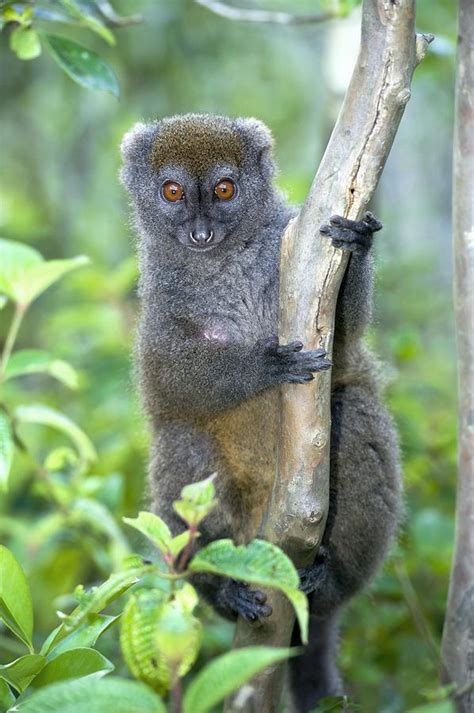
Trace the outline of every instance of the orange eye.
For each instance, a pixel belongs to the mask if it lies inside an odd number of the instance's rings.
[[[184,197],[184,190],[182,186],[178,183],[174,181],[166,181],[162,187],[162,194],[165,199],[170,202],[176,202],[182,200]]]
[[[235,184],[229,179],[223,179],[217,183],[214,189],[215,195],[221,200],[225,201],[229,200],[234,196],[235,192]]]

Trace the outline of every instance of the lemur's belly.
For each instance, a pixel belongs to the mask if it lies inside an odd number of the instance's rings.
[[[228,479],[240,496],[235,503],[235,520],[237,524],[233,535],[237,542],[244,542],[256,536],[272,489],[276,466],[276,451],[278,431],[279,397],[279,389],[272,389],[249,400],[211,421],[206,429],[214,438],[217,451],[218,477]]]

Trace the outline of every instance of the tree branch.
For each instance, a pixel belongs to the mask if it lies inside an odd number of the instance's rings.
[[[236,21],[246,22],[269,23],[284,25],[291,25],[314,24],[323,22],[339,16],[338,13],[326,12],[296,15],[288,13],[275,11],[268,11],[256,9],[238,8],[227,4],[218,0],[194,0],[197,4],[207,9],[217,15],[224,18]]]
[[[457,684],[456,702],[458,713],[467,713],[474,708],[474,511],[474,248],[474,209],[472,199],[474,191],[474,7],[471,0],[460,0],[456,89],[456,111],[453,162],[453,237],[455,278],[454,297],[458,360],[459,412],[458,484],[456,514],[456,540],[442,644],[442,668],[441,675],[443,682]]]
[[[387,158],[406,104],[410,97],[410,84],[414,69],[425,53],[432,36],[415,36],[415,0],[364,0],[360,52],[338,120],[306,202],[297,219],[290,223],[283,238],[281,257],[280,306],[280,338],[285,343],[297,337],[302,339],[307,349],[323,346],[331,354],[334,331],[334,317],[339,288],[348,260],[347,255],[319,237],[319,227],[334,212],[357,220],[370,201]],[[320,372],[303,390],[288,384],[282,388],[282,408],[278,474],[263,530],[263,536],[283,548],[300,568],[313,562],[323,534],[328,510],[331,379],[329,372]],[[288,600],[275,592],[267,592],[274,614],[257,628],[239,620],[234,645],[262,644],[280,646],[289,645],[295,618]],[[254,679],[252,693],[240,707],[234,699],[227,703],[226,711],[257,711],[265,713],[276,710],[283,678],[281,669],[274,668]]]

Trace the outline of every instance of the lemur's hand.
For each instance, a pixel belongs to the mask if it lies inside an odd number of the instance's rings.
[[[286,345],[280,345],[275,335],[264,342],[264,354],[268,371],[275,383],[303,383],[313,379],[313,372],[330,369],[332,363],[325,359],[327,352],[323,349],[308,351],[302,351],[303,343],[298,340]]]
[[[266,603],[266,596],[261,590],[251,590],[245,582],[227,579],[218,594],[221,606],[230,610],[233,614],[238,615],[250,622],[255,622],[262,618],[272,615],[272,607]]]
[[[366,212],[362,220],[358,221],[350,220],[337,215],[331,216],[329,224],[321,225],[320,232],[323,236],[331,239],[333,247],[340,248],[358,253],[363,253],[368,251],[372,245],[373,237],[373,233],[382,229],[382,223],[376,219],[372,213]]]

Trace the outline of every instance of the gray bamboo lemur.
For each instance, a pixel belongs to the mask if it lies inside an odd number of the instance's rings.
[[[137,124],[122,140],[122,180],[131,195],[139,241],[141,317],[137,353],[142,396],[154,432],[149,476],[155,509],[177,532],[183,526],[171,507],[184,484],[203,479],[215,471],[219,507],[203,523],[201,543],[227,536],[244,543],[256,535],[273,483],[278,427],[278,385],[287,382],[302,384],[313,378],[313,372],[330,367],[323,350],[303,351],[301,341],[281,346],[274,335],[278,332],[280,236],[293,213],[273,186],[272,138],[266,127],[257,120],[188,114],[149,124]],[[372,311],[372,273],[370,251],[373,232],[382,226],[369,212],[360,223],[335,216],[319,231],[335,245],[352,252],[338,300],[332,378],[332,411],[330,512],[320,554],[312,567],[301,572],[302,588],[311,596],[311,639],[304,655],[292,663],[292,682],[299,710],[306,711],[321,697],[341,691],[335,662],[338,610],[369,580],[383,560],[397,524],[400,502],[399,457],[393,423],[381,404],[374,360],[360,341]],[[228,580],[207,575],[197,584],[219,612],[229,617],[243,616],[251,620],[272,613],[263,594]]]

